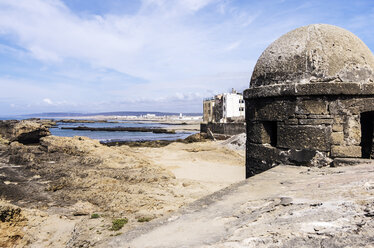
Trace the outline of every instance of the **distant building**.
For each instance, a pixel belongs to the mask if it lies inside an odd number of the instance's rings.
[[[228,118],[238,118],[246,116],[244,111],[245,107],[243,96],[244,95],[237,93],[233,88],[232,93],[227,93],[223,94],[223,101],[222,99],[223,107],[223,119],[225,123]]]
[[[245,111],[245,106],[242,93],[237,93],[233,88],[231,93],[225,93],[217,95],[212,98],[205,99],[203,102],[203,121],[206,123],[223,123],[235,121],[244,121]]]
[[[213,114],[215,102],[215,99],[213,98],[208,98],[203,101],[203,122],[209,123],[207,122],[213,122]]]

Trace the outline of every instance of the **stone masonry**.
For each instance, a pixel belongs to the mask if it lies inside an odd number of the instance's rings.
[[[316,24],[299,28],[284,35],[274,42],[263,52],[256,65],[251,79],[250,88],[245,90],[247,134],[246,167],[246,176],[248,177],[268,169],[279,164],[290,164],[312,166],[328,166],[337,158],[374,158],[373,139],[374,107],[374,56],[364,43],[357,37],[348,31],[334,26],[322,24]]]

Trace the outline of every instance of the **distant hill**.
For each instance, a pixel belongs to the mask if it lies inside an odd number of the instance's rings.
[[[178,115],[181,113],[162,112],[148,112],[144,111],[140,112],[132,111],[120,111],[116,112],[111,112],[89,113],[72,113],[66,112],[68,113],[60,112],[39,113],[24,115],[21,116],[30,117],[70,117],[89,116],[99,115],[108,116],[139,116],[149,114],[153,114],[157,116],[169,116]],[[200,116],[203,114],[201,113],[182,113],[185,116]]]

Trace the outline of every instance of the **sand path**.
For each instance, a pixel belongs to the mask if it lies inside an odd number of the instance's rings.
[[[243,155],[235,151],[227,149],[217,142],[207,142],[203,143],[196,143],[188,144],[174,143],[162,148],[138,148],[142,154],[155,164],[171,171],[177,179],[185,179],[197,181],[203,184],[208,185],[214,190],[217,190],[221,188],[244,179],[245,177],[245,160]]]

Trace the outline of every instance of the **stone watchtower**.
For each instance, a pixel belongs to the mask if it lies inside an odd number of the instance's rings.
[[[246,176],[248,177],[279,164],[290,164],[314,166],[323,166],[345,160],[341,158],[374,158],[373,135],[374,109],[374,57],[370,50],[360,39],[350,32],[335,26],[323,24],[316,24],[298,28],[284,35],[270,45],[262,54],[258,60],[253,72],[249,89],[245,90],[247,134],[246,167]]]

